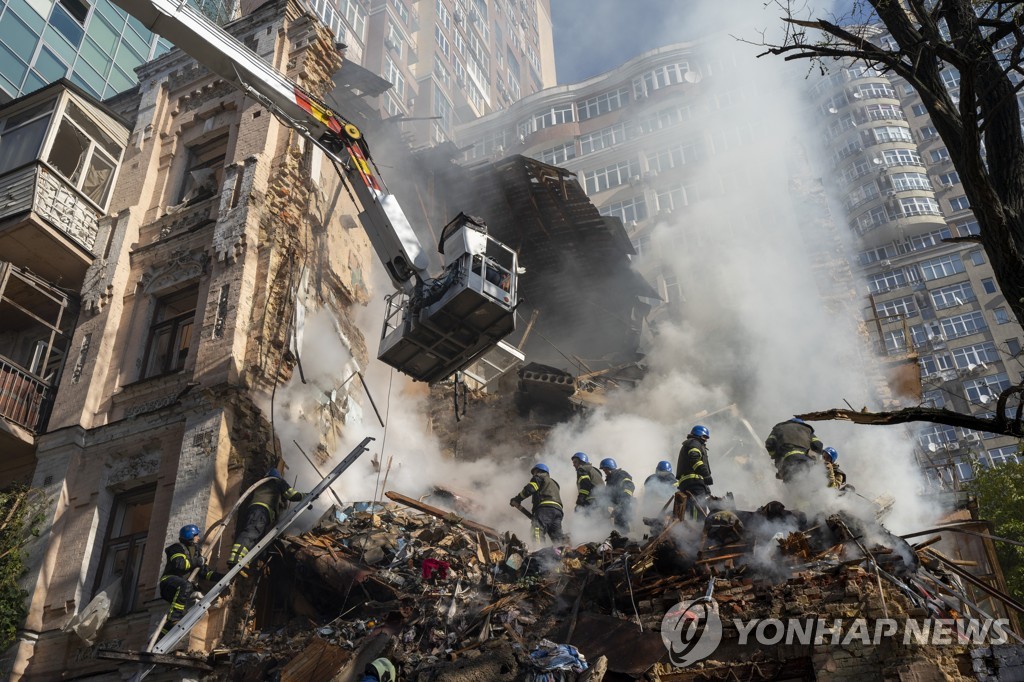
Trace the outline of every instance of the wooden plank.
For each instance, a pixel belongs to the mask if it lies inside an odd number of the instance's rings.
[[[324,680],[331,679],[352,656],[351,652],[318,638],[314,638],[303,650],[283,668],[280,678],[281,682],[307,682],[313,680]]]
[[[450,511],[431,506],[414,499],[393,491],[388,491],[384,494],[388,499],[410,507],[444,520],[458,519],[458,523],[468,528],[482,533],[487,536],[500,541],[501,535],[497,530],[458,515]]]
[[[155,665],[160,665],[183,668],[188,668],[209,671],[213,671],[214,667],[203,660],[186,657],[181,655],[163,654],[148,652],[138,652],[103,649],[96,651],[97,658],[137,662]]]

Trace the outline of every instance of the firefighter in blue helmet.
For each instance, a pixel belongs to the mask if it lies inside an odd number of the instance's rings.
[[[809,471],[817,461],[819,453],[823,452],[823,443],[814,435],[814,429],[802,419],[794,417],[786,421],[776,424],[765,442],[765,446],[772,458],[777,469],[777,477],[788,483],[793,481],[798,473]]]
[[[606,458],[600,461],[599,467],[604,474],[610,503],[613,507],[613,520],[614,528],[624,534],[629,532],[635,489],[635,485],[629,473],[619,467],[614,459]]]
[[[393,663],[387,658],[378,658],[367,665],[362,678],[358,682],[397,682],[397,671]]]
[[[826,472],[829,488],[833,488],[841,491],[847,488],[847,477],[837,463],[838,457],[838,453],[836,449],[832,447],[825,447],[823,451],[823,460],[826,468]]]
[[[646,478],[644,482],[645,489],[652,486],[669,486],[674,487],[677,479],[673,473],[671,462],[663,460],[657,463],[655,472]]]
[[[170,603],[170,608],[161,633],[162,638],[184,615],[187,609],[202,597],[196,585],[192,583],[188,576],[197,568],[196,579],[217,582],[224,577],[223,573],[209,569],[200,551],[201,531],[197,525],[189,524],[180,528],[178,541],[165,548],[166,561],[159,585],[160,597]]]
[[[276,468],[271,468],[264,477],[271,479],[263,483],[253,492],[246,508],[242,523],[238,527],[233,545],[227,563],[230,568],[244,558],[252,546],[256,544],[276,521],[279,514],[287,508],[288,503],[301,500],[305,495],[289,486]]]
[[[576,479],[578,492],[575,504],[575,511],[588,512],[596,506],[595,496],[604,485],[602,474],[590,462],[588,455],[582,452],[577,452],[572,456],[571,461],[576,472]]]
[[[684,518],[697,519],[698,505],[702,504],[710,494],[710,487],[713,481],[709,463],[707,444],[710,437],[710,430],[704,425],[695,425],[691,429],[679,452],[677,464],[677,486],[680,493],[685,496]]]
[[[515,507],[528,497],[532,498],[532,515],[531,528],[534,540],[540,543],[545,536],[555,543],[563,540],[562,526],[563,512],[558,483],[551,478],[549,468],[546,464],[538,463],[531,468],[531,478],[521,492],[510,500],[510,505]]]

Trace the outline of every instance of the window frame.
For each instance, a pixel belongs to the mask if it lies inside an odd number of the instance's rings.
[[[124,545],[130,559],[134,554],[136,564],[130,574],[126,573],[122,580],[122,601],[119,613],[114,615],[122,615],[143,607],[144,601],[138,593],[142,565],[149,534],[149,525],[145,530],[115,537],[111,537],[119,517],[123,523],[127,506],[141,502],[150,504],[149,520],[151,524],[157,488],[156,483],[150,483],[121,492],[114,495],[100,551],[99,561],[94,580],[92,595],[94,596],[105,587],[104,581],[108,574],[107,567],[108,559],[112,559],[120,549],[119,545]]]
[[[195,334],[196,318],[199,311],[199,283],[192,283],[156,298],[147,331],[146,340],[140,371],[140,380],[155,378],[183,371],[192,352],[194,343],[198,340]],[[159,336],[165,329],[169,329],[169,338],[173,343],[169,344],[162,367],[151,367]],[[185,311],[162,320],[157,319],[166,306],[192,298],[193,304],[191,311]],[[182,330],[188,326],[188,343],[183,356],[180,348],[182,337]],[[170,350],[175,347],[180,347],[176,353]]]

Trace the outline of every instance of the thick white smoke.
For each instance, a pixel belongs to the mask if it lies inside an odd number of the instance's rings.
[[[730,37],[729,33],[760,41],[759,29],[781,26],[777,8],[764,8],[760,0],[688,2],[688,25],[665,27],[664,44],[692,35],[687,26],[715,26],[721,31],[700,39],[691,67],[703,75],[693,88],[694,118],[681,126],[673,146],[699,137],[707,145],[703,160],[688,165],[687,207],[660,219],[652,235],[652,248],[636,261],[643,273],[670,272],[677,276],[684,301],[680,322],[661,320],[648,358],[648,375],[635,390],[611,394],[607,405],[591,416],[556,427],[539,453],[519,442],[496,442],[475,462],[445,459],[428,430],[423,389],[373,359],[365,370],[373,397],[389,425],[380,430],[368,400],[360,398],[362,419],[347,418],[345,440],[333,455],[341,456],[365,435],[376,436],[372,449],[384,463],[394,458],[387,486],[417,497],[437,483],[472,492],[487,507],[478,520],[522,533],[528,525],[506,503],[529,479],[529,460],[514,461],[511,454],[527,454],[548,464],[561,487],[567,526],[575,541],[596,540],[607,535],[608,524],[586,522],[572,512],[576,481],[569,459],[575,451],[586,451],[594,462],[610,456],[631,473],[639,491],[659,460],[675,462],[680,444],[694,423],[711,427],[710,453],[715,495],[732,491],[740,509],[754,509],[775,498],[815,514],[840,507],[871,514],[865,498],[891,494],[896,506],[886,523],[900,532],[933,522],[936,513],[919,495],[920,481],[908,433],[900,427],[865,427],[833,422],[816,423],[819,438],[840,450],[840,463],[859,494],[839,498],[830,490],[795,495],[776,480],[774,467],[762,444],[773,424],[800,412],[851,405],[877,407],[863,339],[858,336],[850,310],[827,306],[820,292],[830,271],[811,268],[814,252],[807,242],[826,226],[819,207],[791,182],[795,175],[804,191],[833,170],[818,159],[823,142],[810,120],[814,108],[805,99],[807,64],[754,56],[761,49]],[[307,407],[318,400],[318,384],[299,385],[296,380],[278,392],[278,430],[287,460],[303,482],[316,480],[292,442],[316,443]],[[307,333],[303,353],[307,374],[317,374],[313,358],[326,359],[324,386],[336,386],[356,368],[335,333]],[[379,478],[368,453],[333,489],[346,501],[372,498]],[[378,269],[375,301],[366,310],[360,325],[374,356],[387,282]],[[837,235],[847,238],[844,216],[836,215]],[[308,324],[328,331],[333,325],[314,316]],[[346,388],[355,395],[361,392],[354,379]],[[628,26],[628,8],[624,3],[622,26]]]

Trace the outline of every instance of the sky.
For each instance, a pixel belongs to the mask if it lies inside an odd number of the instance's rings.
[[[575,83],[607,71],[650,49],[674,43],[694,40],[718,29],[718,17],[703,12],[701,0],[551,0],[557,75],[559,84]],[[766,23],[781,16],[781,11],[763,11],[764,2],[757,0],[748,12],[750,32],[742,31],[743,37],[756,36],[758,30],[767,28]],[[848,16],[855,4],[854,0],[837,0],[831,8],[824,10],[821,16],[840,18]]]

